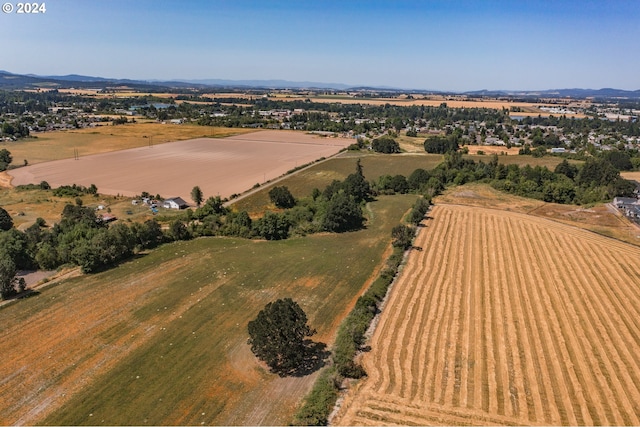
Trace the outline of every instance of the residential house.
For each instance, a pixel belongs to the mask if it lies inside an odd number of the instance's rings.
[[[163,205],[164,208],[171,209],[183,209],[188,207],[188,205],[182,198],[178,197],[174,197],[174,198],[165,199]]]

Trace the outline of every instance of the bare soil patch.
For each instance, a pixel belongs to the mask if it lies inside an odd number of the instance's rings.
[[[13,178],[11,175],[10,175],[5,171],[1,172],[0,173],[0,187],[5,188],[11,188],[11,182]]]
[[[53,187],[75,183],[87,186],[94,183],[102,194],[134,196],[144,191],[166,197],[180,196],[188,202],[191,189],[196,185],[200,186],[206,197],[218,195],[225,197],[245,191],[254,185],[273,179],[300,165],[334,154],[351,143],[350,139],[338,138],[324,138],[296,132],[265,131],[219,139],[203,138],[87,156],[81,156],[79,160],[68,159],[34,165],[13,170],[9,173],[14,177],[13,185],[36,183],[46,180]]]
[[[637,181],[640,181],[640,171],[623,171],[622,173],[621,171],[621,176],[625,179]]]
[[[23,160],[27,160],[30,165],[49,161],[75,157],[75,153],[82,157],[90,155],[166,143],[202,137],[212,137],[219,138],[228,136],[255,132],[255,130],[247,129],[212,127],[187,124],[177,125],[154,122],[140,122],[114,126],[106,123],[91,128],[74,130],[45,132],[33,134],[34,138],[29,138],[15,142],[6,142],[0,143],[0,148],[7,148],[12,154],[15,164],[21,164]]]

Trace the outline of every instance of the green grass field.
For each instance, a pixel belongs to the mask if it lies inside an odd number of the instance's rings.
[[[371,154],[359,152],[345,152],[339,156],[317,164],[307,169],[291,175],[274,185],[287,186],[295,198],[309,197],[313,188],[323,189],[334,180],[343,180],[350,174],[355,172],[357,159],[360,158],[366,180],[375,180],[382,175],[391,175],[402,174],[407,176],[417,168],[431,169],[441,163],[443,158],[441,155],[433,155],[424,153],[412,155],[406,154],[393,155]],[[261,191],[235,202],[232,207],[237,211],[245,210],[250,213],[260,213],[267,207],[272,206],[268,196],[269,186],[265,191]]]
[[[338,325],[382,260],[389,245],[390,230],[415,201],[415,195],[381,197],[370,205],[372,219],[364,230],[342,234],[323,234],[275,242],[222,238],[204,238],[167,245],[104,273],[71,279],[44,290],[41,294],[0,310],[0,324],[19,324],[26,337],[19,350],[3,348],[10,344],[6,339],[0,340],[0,353],[32,354],[32,360],[25,378],[11,376],[10,381],[19,381],[23,396],[32,407],[47,401],[40,390],[28,390],[46,380],[36,376],[49,377],[46,391],[61,388],[75,376],[94,369],[82,389],[43,420],[36,418],[27,423],[74,425],[84,424],[101,425],[288,424],[300,401],[309,390],[313,378],[281,378],[266,371],[248,351],[246,325],[266,303],[281,297],[291,297],[300,303],[318,333],[314,340],[330,343]],[[16,418],[10,418],[10,398],[0,405],[3,423],[16,423]],[[64,364],[48,368],[52,354]],[[64,333],[50,334],[65,321]],[[121,355],[109,361],[110,353]]]

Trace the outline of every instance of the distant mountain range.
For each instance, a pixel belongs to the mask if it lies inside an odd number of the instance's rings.
[[[32,74],[22,75],[0,70],[0,89],[12,90],[42,88],[42,89],[69,88],[88,89],[86,88],[102,89],[118,86],[126,86],[134,89],[152,92],[157,92],[190,88],[196,89],[217,88],[296,89],[326,89],[360,91],[359,90],[373,91],[433,94],[447,94],[466,95],[474,97],[511,97],[534,98],[552,98],[564,97],[580,99],[588,98],[605,99],[618,98],[640,100],[640,90],[631,91],[611,88],[595,89],[561,89],[534,91],[512,91],[502,90],[492,91],[486,90],[463,92],[449,92],[393,88],[384,86],[377,87],[352,86],[339,83],[301,82],[282,80],[235,80],[213,79],[185,80],[178,79],[169,81],[149,80],[114,79],[79,75],[75,74],[59,76],[43,76]]]

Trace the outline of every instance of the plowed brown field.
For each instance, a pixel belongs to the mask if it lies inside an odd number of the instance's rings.
[[[354,425],[409,424],[481,425],[490,424],[523,425],[640,425],[640,248],[591,233],[591,232],[530,215],[469,206],[438,205],[415,243],[424,250],[413,251],[389,298],[371,342],[372,351],[362,358],[369,377],[348,396],[333,424]]]
[[[67,159],[41,163],[12,170],[8,173],[13,177],[12,185],[47,182],[53,187],[75,184],[87,185],[96,184],[101,194],[134,196],[144,191],[166,197],[180,196],[187,201],[191,190],[196,185],[200,186],[206,197],[219,195],[223,198],[250,189],[253,185],[279,177],[295,167],[335,154],[354,141],[346,138],[324,138],[299,132],[287,131],[264,131],[220,139],[202,138],[85,156],[80,156],[79,160]]]

